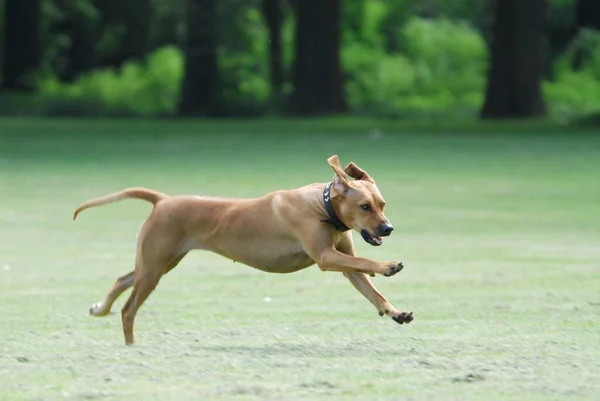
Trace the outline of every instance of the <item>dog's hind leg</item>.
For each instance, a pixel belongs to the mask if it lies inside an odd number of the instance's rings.
[[[149,268],[136,277],[132,293],[125,304],[122,309],[122,323],[126,346],[134,344],[134,320],[139,309],[156,287],[162,275],[162,270]]]
[[[131,295],[122,309],[122,319],[123,331],[126,345],[131,345],[135,343],[134,334],[134,320],[139,309],[159,283],[161,277],[177,266],[177,265],[187,253],[173,255],[171,250],[176,249],[175,242],[171,243],[163,243],[162,246],[153,246],[151,240],[142,246],[143,250],[138,256],[136,263],[135,279]]]
[[[113,287],[107,295],[104,301],[96,303],[90,308],[89,313],[93,316],[99,317],[108,315],[114,302],[120,295],[134,284],[135,275],[135,271],[132,271],[119,277],[118,277]]]

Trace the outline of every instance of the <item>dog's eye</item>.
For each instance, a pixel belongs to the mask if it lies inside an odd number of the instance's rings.
[[[367,211],[371,210],[371,206],[368,204],[362,204],[361,207],[363,210]]]

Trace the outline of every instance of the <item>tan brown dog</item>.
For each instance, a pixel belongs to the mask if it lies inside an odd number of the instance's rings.
[[[128,198],[144,199],[155,206],[138,233],[135,270],[118,278],[105,300],[92,306],[89,313],[95,316],[106,316],[118,296],[133,285],[133,291],[122,310],[122,325],[126,344],[134,344],[134,321],[137,311],[155,288],[162,276],[174,268],[188,252],[194,249],[208,250],[266,272],[277,273],[291,273],[317,264],[322,271],[342,272],[350,281],[377,309],[380,315],[387,315],[400,324],[413,321],[412,312],[401,312],[376,290],[368,276],[380,275],[391,276],[403,269],[401,262],[376,262],[356,256],[350,228],[360,232],[364,240],[374,246],[381,245],[383,236],[389,236],[393,229],[384,214],[385,202],[372,177],[351,161],[343,172],[338,156],[334,155],[327,160],[335,173],[332,182],[312,184],[296,189],[275,191],[255,199],[233,199],[192,195],[170,196],[144,188],[131,188],[83,203],[75,210],[73,220],[84,209]],[[356,180],[350,182],[345,173]]]

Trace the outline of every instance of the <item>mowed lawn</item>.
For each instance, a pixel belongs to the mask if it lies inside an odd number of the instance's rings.
[[[0,119],[0,400],[239,400],[596,400],[600,390],[600,136],[573,130],[521,126],[511,124],[465,129],[454,127],[435,129],[362,120],[266,121],[248,122],[51,120]],[[71,218],[74,208],[85,200],[130,186],[145,186],[173,194],[190,193],[245,197],[332,179],[332,171],[325,159],[338,153],[343,163],[353,160],[375,177],[388,204],[388,215],[396,229],[380,248],[371,247],[354,234],[359,254],[375,260],[404,260],[405,270],[393,277],[375,277],[375,285],[398,309],[415,312],[415,320],[406,327],[380,316],[342,275],[312,268],[290,275],[267,274],[206,252],[193,252],[163,280],[139,312],[136,323],[137,345],[125,347],[119,314],[128,292],[114,304],[113,314],[102,319],[88,316],[90,304],[102,300],[118,275],[132,270],[136,233],[151,206],[135,199],[85,211],[74,223]]]

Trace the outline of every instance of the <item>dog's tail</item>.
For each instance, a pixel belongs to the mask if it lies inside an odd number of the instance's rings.
[[[125,199],[132,198],[141,199],[149,202],[154,205],[159,202],[159,201],[168,197],[168,195],[142,187],[133,187],[101,197],[90,200],[82,204],[74,211],[73,220],[75,220],[80,212],[88,208],[97,206]]]

